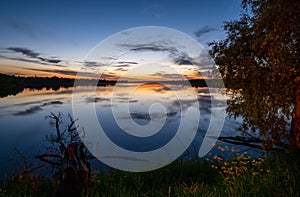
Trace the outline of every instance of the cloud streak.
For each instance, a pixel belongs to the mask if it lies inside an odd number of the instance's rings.
[[[184,54],[184,55],[177,57],[176,56],[173,60],[175,64],[182,65],[195,65],[191,62],[193,61],[192,58],[191,59],[188,55]]]
[[[112,74],[104,73],[99,74],[101,73],[86,72],[82,72],[84,71],[79,72],[71,70],[67,70],[53,69],[47,69],[29,68],[21,68],[24,69],[33,71],[37,71],[50,73],[61,74],[70,76],[74,77],[76,76],[87,77],[99,78],[101,75],[101,78],[116,78],[116,76]],[[18,67],[16,68],[20,68],[22,67]]]
[[[213,31],[215,31],[218,29],[207,26],[204,26],[202,27],[195,32],[195,36],[199,38],[203,36],[203,35]]]
[[[122,64],[127,64],[125,65],[132,64],[139,64],[137,62],[131,61],[120,61],[117,63]]]
[[[41,54],[33,50],[22,47],[9,47],[5,49],[7,50],[16,53],[21,53],[23,56],[38,60],[52,64],[56,64],[61,62],[61,60],[57,59],[56,59],[41,57]],[[27,60],[21,59],[18,60],[21,61],[25,61]]]
[[[37,64],[41,65],[54,66],[58,67],[62,67],[64,68],[68,66],[60,64],[56,64],[45,62],[41,62],[40,60],[36,59],[30,59],[15,57],[9,57],[1,55],[0,54],[0,58],[2,58],[11,60],[25,62]]]
[[[43,72],[54,73],[66,75],[72,76],[76,76],[77,75],[77,71],[67,70],[51,69],[44,69],[30,68],[26,68],[27,70],[38,71]],[[93,73],[85,72],[83,73],[85,74],[91,74]],[[82,73],[84,72],[80,72]]]
[[[92,61],[85,61],[83,62],[78,62],[81,63],[86,67],[88,68],[92,68],[105,66],[107,65],[100,62]]]
[[[131,51],[147,51],[168,52],[174,54],[178,53],[178,50],[174,47],[166,45],[154,43],[151,43],[147,44],[121,44],[118,46],[123,47],[129,49]]]
[[[171,46],[175,44],[173,43],[169,43],[165,41],[160,42],[162,43],[157,43],[137,44],[122,44],[118,46],[123,47],[131,51],[138,52],[148,51],[159,52],[164,52],[169,53],[169,56],[174,64],[181,65],[197,65],[199,66],[198,60],[194,59],[188,54],[187,55],[186,51],[182,50],[179,47]]]
[[[52,63],[57,64],[55,63],[59,63],[62,61],[58,59],[50,59],[39,57],[37,58],[45,62]]]
[[[28,57],[33,58],[38,58],[40,54],[32,50],[26,48],[18,47],[10,47],[5,49],[8,49],[6,50],[12,51],[18,53],[20,53]]]

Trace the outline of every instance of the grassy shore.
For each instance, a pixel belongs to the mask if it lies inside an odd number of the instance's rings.
[[[259,158],[251,158],[247,155],[243,154],[230,161],[224,161],[217,157],[211,161],[196,160],[182,161],[177,161],[163,168],[154,171],[141,173],[124,172],[117,170],[113,170],[109,173],[99,172],[92,175],[90,187],[89,196],[273,196],[300,196],[300,158],[285,153],[281,153],[265,159]],[[0,196],[55,196],[55,185],[51,180],[30,175],[22,174],[16,177],[12,177],[0,186]]]

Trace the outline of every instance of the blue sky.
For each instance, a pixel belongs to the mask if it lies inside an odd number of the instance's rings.
[[[134,1],[95,1],[89,0],[83,1],[77,0],[69,1],[65,0],[37,1],[29,0],[25,1],[9,0],[4,0],[0,2],[0,73],[13,64],[19,64],[18,67],[22,67],[21,60],[27,58],[26,64],[39,61],[46,67],[49,64],[55,64],[55,60],[64,60],[64,65],[71,64],[70,62],[82,60],[92,48],[105,38],[120,31],[134,27],[147,26],[162,26],[172,28],[183,32],[195,38],[206,47],[207,42],[224,38],[224,32],[222,32],[223,21],[238,19],[241,9],[239,0],[212,0],[176,1],[168,0],[152,1],[148,0]],[[12,72],[6,72],[12,74],[22,74],[22,71],[16,73]],[[15,58],[8,59],[7,60],[6,56]],[[198,37],[194,34],[198,31]]]

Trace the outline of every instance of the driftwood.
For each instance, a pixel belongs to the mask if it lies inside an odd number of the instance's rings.
[[[53,135],[46,136],[46,141],[48,142],[48,146],[46,148],[48,153],[34,156],[47,165],[50,165],[54,170],[53,179],[57,184],[57,196],[82,196],[81,194],[83,189],[86,196],[88,195],[88,190],[90,175],[90,159],[94,158],[93,156],[89,156],[87,150],[81,140],[80,132],[78,132],[78,128],[75,123],[76,121],[69,114],[69,122],[67,126],[62,129],[61,114],[56,115],[52,113],[46,118],[50,118],[50,125],[55,126],[55,134]]]
[[[251,148],[259,149],[261,150],[265,150],[263,146],[262,146],[265,142],[265,141],[256,137],[252,137],[234,136],[222,136],[217,139],[220,140],[220,141],[236,145],[240,145],[245,146]],[[281,143],[281,144],[275,147],[273,147],[268,151],[280,151],[284,150],[288,148],[288,145],[283,143]]]
[[[257,138],[247,138],[239,136],[232,136],[228,137],[220,137],[217,139],[223,142],[230,143],[236,145],[241,145],[249,147],[258,149],[262,149],[262,146],[259,144],[263,141]]]
[[[90,167],[89,163],[86,159],[83,149],[83,144],[75,143],[67,145],[61,168],[61,172],[58,178],[59,178],[57,191],[57,195],[62,196],[81,196],[81,191],[83,187],[86,196],[88,196],[88,189],[90,173]]]

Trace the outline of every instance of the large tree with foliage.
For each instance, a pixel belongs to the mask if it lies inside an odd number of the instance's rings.
[[[279,144],[284,137],[290,136],[290,145],[300,148],[300,79],[299,60],[300,56],[299,51],[300,27],[300,0],[243,0],[241,5],[243,9],[240,19],[235,21],[225,22],[224,29],[226,32],[226,38],[221,41],[215,41],[210,44],[211,48],[210,53],[214,60],[224,80],[225,86],[232,92],[232,97],[228,105],[228,109],[229,114],[235,117],[242,116],[244,121],[242,128],[247,131],[250,127],[253,131],[258,130],[269,144]],[[292,118],[292,129],[289,131],[287,124]]]

